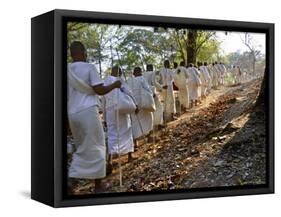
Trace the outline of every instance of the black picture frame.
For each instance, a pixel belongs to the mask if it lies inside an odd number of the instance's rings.
[[[54,207],[61,207],[121,203],[198,198],[230,196],[274,193],[274,23],[262,23],[218,20],[139,15],[81,11],[63,10],[54,10],[31,19],[31,43],[32,97],[32,119],[31,170],[32,174],[31,181],[31,198]],[[66,21],[92,22],[101,23],[169,27],[179,28],[184,27],[200,29],[264,33],[266,34],[266,66],[267,72],[265,76],[266,85],[265,89],[266,93],[267,135],[267,184],[259,186],[223,187],[203,189],[195,189],[178,191],[134,193],[98,194],[93,196],[67,197],[65,193],[66,186],[66,163],[64,155],[66,151],[66,132],[65,126],[67,118],[66,111],[66,63]]]

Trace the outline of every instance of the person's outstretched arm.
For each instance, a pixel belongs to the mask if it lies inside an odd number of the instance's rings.
[[[105,84],[100,84],[93,86],[92,87],[96,94],[100,95],[104,95],[108,93],[112,90],[116,88],[120,88],[121,86],[121,80],[120,82],[119,80],[107,86],[103,85]]]

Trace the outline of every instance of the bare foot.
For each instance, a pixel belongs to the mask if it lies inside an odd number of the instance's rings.
[[[129,153],[128,154],[128,162],[132,162],[133,160],[138,159],[132,156],[132,152],[131,152]]]
[[[166,125],[162,124],[157,126],[158,130],[160,130],[166,127],[164,126]]]
[[[75,178],[69,178],[68,183],[68,194],[72,195],[75,194],[76,191],[75,191],[78,186],[79,182],[79,180]]]
[[[109,186],[109,184],[103,183],[101,179],[96,179],[95,182],[95,193],[104,193],[107,189]]]
[[[112,164],[108,164],[106,170],[106,176],[111,175],[113,170],[113,165]]]
[[[153,142],[153,137],[151,136],[150,135],[147,139],[148,144],[149,143]]]

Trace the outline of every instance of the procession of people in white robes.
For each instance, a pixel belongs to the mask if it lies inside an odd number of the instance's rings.
[[[100,180],[107,176],[107,166],[111,164],[113,155],[121,155],[128,154],[128,160],[132,158],[132,154],[135,150],[137,140],[150,136],[151,132],[158,127],[163,126],[168,122],[176,119],[176,100],[174,88],[177,88],[177,94],[181,111],[185,112],[189,109],[199,104],[201,99],[206,97],[212,90],[223,84],[227,70],[223,63],[203,64],[199,62],[197,66],[190,64],[186,68],[184,62],[181,62],[179,67],[174,63],[174,70],[170,69],[170,61],[164,60],[164,67],[158,72],[155,71],[152,64],[148,64],[145,72],[139,67],[135,67],[132,76],[125,79],[119,66],[112,67],[111,74],[106,77],[104,81],[100,78],[94,65],[86,62],[86,50],[81,42],[74,42],[71,46],[71,54],[73,61],[68,67],[68,115],[69,125],[75,145],[76,149],[73,154],[68,173],[68,178],[81,179],[94,179],[96,188],[101,187]],[[235,84],[241,83],[242,74],[239,66],[233,67],[232,73],[235,77]],[[106,161],[106,154],[111,157],[111,161]],[[126,101],[122,111],[119,105]],[[99,111],[102,110],[102,117]]]

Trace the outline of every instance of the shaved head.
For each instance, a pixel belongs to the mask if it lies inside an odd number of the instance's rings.
[[[169,60],[165,60],[164,62],[164,66],[165,68],[169,68],[170,67],[170,63]]]
[[[111,75],[116,76],[121,76],[122,72],[121,68],[117,65],[116,65],[112,68],[111,73]]]
[[[70,48],[70,52],[71,56],[74,61],[78,61],[80,60],[85,61],[87,57],[86,55],[86,51],[85,47],[82,42],[78,41],[75,41],[71,43]]]
[[[135,67],[133,72],[134,76],[141,76],[142,75],[142,71],[140,67]]]
[[[152,64],[148,64],[147,67],[147,71],[153,71],[153,65]]]

